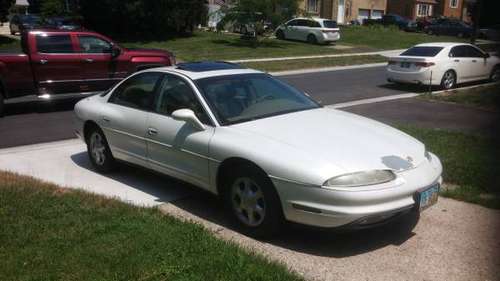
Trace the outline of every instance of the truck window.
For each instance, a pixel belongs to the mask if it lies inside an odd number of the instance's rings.
[[[71,40],[70,35],[48,35],[42,34],[36,36],[37,49],[39,53],[72,53],[74,52]]]
[[[111,53],[112,47],[110,43],[104,40],[94,36],[82,35],[78,36],[81,52],[86,53]]]

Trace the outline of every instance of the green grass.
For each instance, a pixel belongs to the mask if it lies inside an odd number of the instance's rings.
[[[496,111],[500,111],[500,84],[490,85],[480,86],[475,88],[469,89],[456,89],[452,91],[439,94],[426,94],[418,97],[422,99],[434,101],[448,102],[460,104],[482,108],[488,110]]]
[[[497,139],[484,136],[467,134],[459,132],[446,131],[435,129],[419,128],[405,125],[397,127],[422,141],[426,146],[428,150],[434,153],[441,159],[444,169],[443,177],[446,184],[453,186],[453,188],[443,192],[443,195],[456,199],[473,203],[477,203],[490,208],[500,209],[500,147]]]
[[[317,68],[339,66],[354,65],[372,63],[386,62],[387,60],[385,57],[377,55],[366,55],[362,56],[358,56],[336,57],[329,58],[307,59],[290,60],[282,61],[264,62],[260,62],[242,63],[247,67],[269,72],[301,69],[308,68]]]
[[[134,207],[118,201],[78,191],[64,189],[26,177],[0,171],[0,279],[5,280],[200,280],[301,280],[297,276],[287,271],[285,267],[268,261],[262,257],[250,254],[231,243],[216,238],[198,225],[183,222],[162,214],[158,210]]]
[[[5,36],[1,36],[0,34],[0,53],[9,53],[11,52],[16,53],[21,52],[21,47],[20,40],[13,39]]]
[[[355,27],[341,27],[341,39],[337,44],[351,47],[347,49],[335,48],[331,45],[314,45],[303,42],[287,41],[265,38],[258,42],[243,40],[237,35],[208,32],[196,32],[190,37],[173,38],[168,40],[158,41],[138,41],[132,42],[122,41],[124,46],[166,49],[173,51],[179,59],[184,61],[205,60],[231,60],[251,58],[282,57],[360,52],[406,48],[419,43],[441,41],[456,41],[460,39],[454,37],[438,36],[431,36],[420,33],[409,33],[393,28],[386,28],[375,26],[366,27],[362,26]]]

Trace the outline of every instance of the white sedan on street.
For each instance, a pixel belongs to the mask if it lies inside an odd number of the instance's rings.
[[[328,19],[316,18],[295,18],[281,25],[277,28],[275,33],[277,38],[283,40],[287,39],[305,41],[314,44],[324,44],[338,41],[340,38],[340,31],[336,22]]]
[[[362,228],[375,226],[410,212],[417,214],[437,201],[441,180],[442,167],[439,159],[427,150],[422,143],[408,135],[384,124],[349,113],[321,106],[304,93],[267,74],[233,64],[220,62],[199,62],[146,70],[132,75],[107,92],[84,99],[75,106],[77,135],[87,144],[89,159],[98,172],[110,172],[119,160],[154,170],[198,186],[223,198],[234,219],[246,233],[257,236],[274,234],[286,220],[312,226]]]
[[[500,58],[497,56],[493,56],[485,52],[473,45],[464,43],[429,43],[417,45],[407,50],[398,56],[390,58],[387,69],[387,79],[389,82],[418,84],[427,85],[439,85],[445,89],[450,89],[461,83],[490,79],[493,81],[500,81]]]

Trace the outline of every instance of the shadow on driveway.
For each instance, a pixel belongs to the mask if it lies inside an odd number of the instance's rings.
[[[269,240],[263,241],[277,246],[299,252],[318,256],[335,257],[349,257],[373,251],[391,245],[401,245],[415,234],[412,231],[418,221],[418,217],[413,214],[409,214],[404,216],[398,221],[373,229],[353,231],[339,231],[331,229],[323,229],[287,223],[281,234]],[[167,202],[199,218],[236,232],[243,235],[228,216],[223,204],[217,197],[210,193],[178,180],[138,167],[120,164],[118,170],[105,176],[141,191],[157,197],[158,201]],[[71,156],[72,161],[82,168],[93,171],[86,153],[82,152]],[[180,192],[186,192],[180,199],[171,201],[171,192]]]

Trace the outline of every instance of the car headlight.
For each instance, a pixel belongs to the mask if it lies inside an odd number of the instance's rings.
[[[334,177],[328,180],[324,184],[324,186],[331,187],[353,187],[371,185],[379,184],[391,181],[395,179],[396,175],[390,170],[372,170],[370,171],[365,171],[346,174]]]

